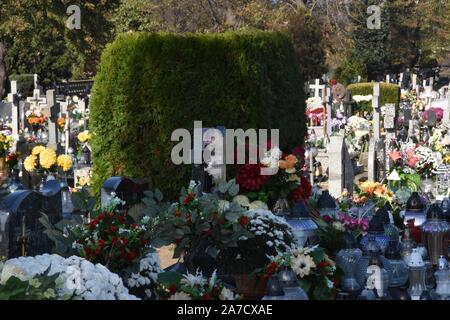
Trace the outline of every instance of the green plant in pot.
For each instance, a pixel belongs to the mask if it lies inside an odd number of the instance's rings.
[[[216,193],[210,194],[202,194],[199,190],[199,185],[192,182],[187,190],[183,189],[178,202],[171,205],[167,212],[167,222],[164,229],[164,234],[172,236],[172,243],[175,243],[174,258],[182,258],[189,272],[194,273],[199,268],[208,277],[217,267],[215,259],[220,251],[229,247],[235,247],[241,237],[251,237],[252,235],[241,222],[244,218],[245,211],[238,203],[227,201],[238,193],[239,189],[234,180],[218,184]]]
[[[247,299],[257,299],[264,296],[267,277],[256,272],[270,263],[269,256],[276,256],[280,253],[289,251],[294,241],[290,226],[281,218],[269,211],[261,210],[249,211],[240,218],[240,222],[253,236],[248,238],[244,237],[239,238],[236,246],[227,248],[219,253],[218,260],[219,269],[220,273],[233,275],[236,283],[236,290]]]

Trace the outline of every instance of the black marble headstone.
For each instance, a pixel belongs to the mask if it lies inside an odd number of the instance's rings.
[[[136,180],[123,177],[109,177],[104,183],[102,187],[101,194],[101,203],[103,207],[111,198],[113,192],[121,200],[125,201],[125,209],[130,207],[141,202],[141,201],[144,196],[144,192],[149,189],[148,183]]]
[[[58,182],[56,180],[47,182],[42,192],[38,192],[31,190],[18,190],[6,197],[0,206],[0,259],[8,259],[25,255],[32,256],[51,252],[53,245],[51,241],[44,233],[44,227],[39,220],[43,212],[48,215],[50,222],[54,224],[61,220],[62,216],[61,199],[61,191]]]

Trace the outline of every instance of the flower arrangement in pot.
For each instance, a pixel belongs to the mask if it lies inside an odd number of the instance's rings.
[[[259,209],[248,211],[245,215],[240,218],[240,222],[252,235],[252,237],[241,237],[234,247],[229,247],[220,251],[218,255],[219,271],[225,274],[234,275],[237,292],[243,294],[245,299],[256,299],[264,296],[266,282],[268,278],[267,273],[262,274],[257,271],[265,267],[270,261],[269,256],[275,256],[280,252],[284,252],[289,251],[294,242],[294,238],[289,225],[281,218],[266,210]]]
[[[41,184],[38,188],[42,188],[45,181],[47,175],[57,173],[58,169],[63,170],[61,171],[65,172],[69,171],[72,167],[72,158],[68,155],[58,155],[53,149],[42,146],[37,146],[32,149],[31,154],[25,158],[24,162],[24,166],[25,170],[31,174],[36,174],[41,176]]]
[[[171,205],[167,212],[167,223],[165,223],[163,233],[169,237],[170,242],[175,244],[174,258],[182,258],[188,269],[193,274],[199,266],[204,275],[209,276],[216,267],[215,259],[219,251],[230,246],[235,246],[239,238],[244,236],[248,237],[252,235],[247,231],[243,222],[247,218],[242,215],[246,212],[238,203],[228,201],[222,198],[230,198],[236,195],[239,189],[234,180],[223,182],[218,185],[217,193],[211,194],[201,194],[199,184],[191,182],[188,188],[182,190],[179,201]]]
[[[42,113],[41,111],[36,109],[37,110],[28,110],[26,113],[26,118],[28,123],[32,128],[33,132],[37,133],[37,131],[41,128],[45,126],[47,119]]]
[[[251,202],[261,201],[267,204],[269,208],[277,207],[277,203],[281,200],[294,203],[300,200],[306,201],[311,194],[312,188],[308,179],[303,176],[303,168],[305,161],[304,150],[300,147],[295,148],[292,153],[288,154],[283,153],[278,147],[271,147],[264,155],[260,162],[256,164],[252,164],[246,163],[237,167],[236,180],[240,188],[240,194],[249,198]],[[270,175],[262,174],[262,170],[270,170],[274,173]],[[251,205],[250,208],[259,208]]]

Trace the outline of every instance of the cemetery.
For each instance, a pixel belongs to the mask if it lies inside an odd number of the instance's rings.
[[[322,32],[317,28],[300,30],[304,47],[300,49],[293,30],[261,28],[169,31],[162,26],[157,29],[127,30],[103,46],[93,73],[83,78],[51,77],[43,68],[18,72],[13,65],[15,48],[0,31],[0,300],[450,300],[450,74],[444,62],[430,69],[422,60],[412,64],[404,61],[401,69],[383,64],[377,69],[366,61],[363,70],[355,70],[361,61],[349,55],[336,67],[317,65],[312,72],[304,50],[312,45],[304,33]],[[301,26],[315,17],[309,1],[296,1],[304,5],[295,14]],[[182,312],[190,314],[197,310],[185,305]],[[322,59],[329,58],[321,48]],[[445,33],[448,46],[450,33]]]

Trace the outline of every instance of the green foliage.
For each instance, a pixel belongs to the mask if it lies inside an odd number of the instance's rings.
[[[380,83],[381,105],[389,104],[392,103],[398,106],[400,102],[400,88],[396,84]],[[373,83],[355,83],[357,84],[352,84],[347,87],[348,90],[351,90],[353,96],[360,95],[373,95]],[[358,110],[354,110],[355,113]]]
[[[348,85],[354,82],[358,79],[358,76],[361,76],[361,79],[365,79],[367,77],[367,73],[366,66],[363,61],[362,61],[350,56],[346,56],[341,65],[337,68],[335,72],[334,77],[340,84]]]
[[[32,74],[24,74],[16,75],[18,74],[14,74],[9,76],[9,81],[17,81],[17,90],[24,96],[31,96],[33,95],[34,85],[34,75]],[[10,83],[8,81],[7,86],[10,86]]]
[[[99,190],[102,182],[109,176],[121,175],[147,179],[152,186],[163,186],[163,192],[171,199],[191,176],[191,165],[174,165],[171,160],[171,150],[176,143],[171,142],[171,134],[175,129],[184,128],[193,133],[193,120],[203,120],[203,127],[224,126],[228,128],[255,128],[280,129],[280,147],[302,144],[306,129],[305,124],[303,83],[295,57],[292,40],[282,33],[253,31],[213,34],[158,34],[138,33],[121,35],[103,54],[99,71],[96,77],[91,100],[91,128],[94,133],[92,142],[94,165],[94,189]]]
[[[49,274],[50,268],[42,274],[38,274],[28,280],[22,280],[12,275],[4,284],[0,284],[0,300],[39,300],[68,299],[71,297],[57,297],[55,289],[56,285],[56,281],[60,274],[57,273],[50,276]]]

